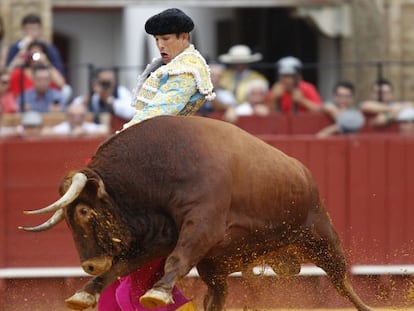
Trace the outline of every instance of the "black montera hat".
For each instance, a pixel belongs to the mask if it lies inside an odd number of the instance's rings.
[[[161,13],[155,15],[148,19],[145,25],[145,30],[148,34],[155,35],[159,35],[179,33],[188,33],[192,31],[194,27],[194,23],[190,17],[180,10],[176,8],[172,8],[161,12]]]

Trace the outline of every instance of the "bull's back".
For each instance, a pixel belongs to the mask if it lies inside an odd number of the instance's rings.
[[[131,127],[117,135],[102,146],[98,152],[108,155],[101,157],[109,161],[117,160],[121,164],[118,172],[111,171],[106,174],[114,179],[114,174],[118,174],[120,179],[131,176],[136,179],[145,178],[146,191],[159,191],[158,187],[163,187],[163,192],[147,196],[152,199],[167,200],[173,192],[176,197],[183,196],[177,202],[197,200],[197,196],[217,196],[218,189],[230,197],[231,207],[239,215],[245,215],[245,219],[262,219],[267,222],[271,219],[284,219],[288,221],[306,214],[307,193],[310,188],[308,171],[299,162],[254,136],[227,122],[200,117],[172,117],[164,116],[151,119]],[[105,164],[99,163],[99,170],[105,170]],[[124,186],[133,187],[135,179]],[[136,188],[142,188],[142,184],[136,184]]]
[[[231,204],[228,223],[244,225],[241,222],[254,220],[246,226],[254,227],[271,222],[302,223],[306,221],[307,211],[318,198],[314,196],[317,190],[309,171],[298,161],[256,137],[233,125],[225,122],[206,118],[192,117],[182,118],[184,129],[188,123],[187,133],[191,133],[198,146],[196,149],[203,150],[199,165],[203,166],[209,163],[208,168],[202,173],[206,175],[219,174],[222,181],[231,179],[231,186],[228,190],[231,197]],[[228,169],[223,171],[223,167]]]
[[[313,179],[309,171],[302,163],[279,150],[235,126],[222,122],[218,125],[214,123],[210,129],[208,125],[212,122],[207,121],[203,129],[203,141],[208,141],[207,145],[212,147],[216,152],[210,152],[217,156],[216,162],[224,161],[231,168],[232,180],[232,204],[237,213],[241,212],[256,221],[261,218],[267,223],[271,218],[280,221],[305,221],[307,212],[316,190]],[[241,219],[236,214],[236,219]]]

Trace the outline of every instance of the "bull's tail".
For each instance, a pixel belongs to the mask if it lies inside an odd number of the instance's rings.
[[[339,236],[334,227],[324,203],[321,199],[315,182],[311,183],[311,192],[313,196],[309,213],[308,222],[308,226],[309,234],[304,242],[304,247],[303,251],[309,256],[310,261],[325,271],[333,284],[340,294],[347,298],[359,311],[372,311],[358,296],[353,289],[347,277],[348,272],[346,260],[343,248]]]

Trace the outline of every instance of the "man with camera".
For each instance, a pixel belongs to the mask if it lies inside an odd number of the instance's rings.
[[[19,40],[15,42],[8,48],[6,60],[6,64],[9,70],[10,71],[14,69],[22,66],[24,62],[27,58],[26,54],[28,54],[29,46],[33,41],[41,41],[45,44],[46,48],[46,52],[51,63],[60,73],[63,76],[65,76],[64,68],[60,53],[56,47],[52,43],[47,43],[42,40],[42,21],[39,15],[35,14],[29,14],[24,16],[21,22],[21,26],[23,37]]]
[[[268,101],[271,107],[275,110],[284,113],[295,113],[299,111],[320,111],[322,106],[322,100],[320,95],[315,86],[308,82],[303,80],[302,75],[302,62],[296,57],[289,56],[281,59],[277,62],[278,79],[272,86],[268,96]]]
[[[109,113],[118,117],[124,120],[129,120],[135,115],[135,110],[131,105],[132,96],[130,91],[125,86],[118,85],[115,70],[111,68],[101,68],[96,71],[93,83],[93,93],[90,100],[89,107],[90,111],[94,114],[94,119],[95,123],[101,123],[100,116],[103,113]]]
[[[65,107],[61,92],[51,86],[52,78],[52,73],[49,67],[42,64],[37,64],[31,67],[33,86],[24,91],[17,99],[18,103],[24,103],[20,108],[21,111],[32,110],[42,113],[53,112],[59,112],[64,111]]]

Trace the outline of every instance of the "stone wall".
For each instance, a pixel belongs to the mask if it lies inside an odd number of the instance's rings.
[[[342,61],[362,65],[356,66],[350,65],[344,67],[342,76],[356,82],[358,99],[368,98],[371,86],[378,76],[378,63],[382,61],[381,76],[393,82],[396,100],[414,100],[414,32],[411,24],[414,19],[414,0],[390,0],[386,1],[358,0],[353,0],[350,4],[352,12],[352,35],[348,38],[344,38],[341,45]]]
[[[346,62],[342,73],[343,79],[347,79],[354,82],[356,87],[357,96],[358,100],[365,99],[369,96],[371,86],[377,77],[377,72],[376,61],[380,61],[386,59],[385,39],[386,35],[386,25],[384,25],[384,19],[386,15],[383,6],[376,2],[371,0],[354,0],[350,2],[351,14],[351,20],[352,28],[350,36],[342,39],[341,48],[342,61]]]
[[[21,37],[21,21],[24,16],[29,13],[35,13],[41,16],[43,27],[43,36],[46,41],[50,41],[52,37],[52,19],[51,0],[0,0],[0,14],[4,20],[5,30],[4,44],[7,45]]]
[[[404,62],[397,72],[395,79],[400,84],[401,94],[404,100],[414,100],[414,33],[413,29],[414,11],[414,4],[411,0],[411,3],[402,4],[399,13],[402,15],[395,21],[395,25],[390,25],[396,28],[399,21],[401,29],[399,35],[395,40],[395,44],[399,46],[400,50],[400,55],[394,56],[401,61]],[[391,58],[394,58],[392,54]]]

